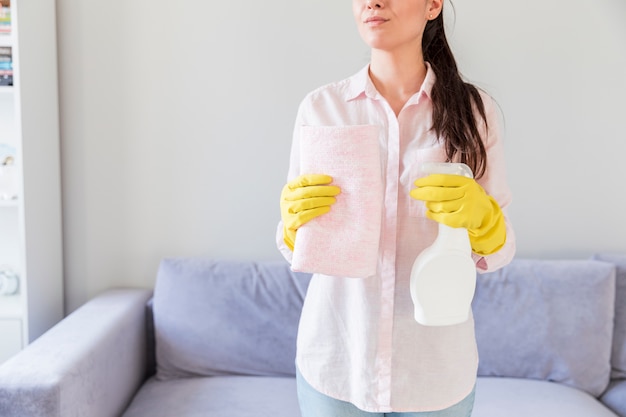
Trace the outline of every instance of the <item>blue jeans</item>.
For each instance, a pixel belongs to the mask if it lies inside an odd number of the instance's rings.
[[[475,392],[474,390],[464,399],[460,402],[448,408],[442,410],[427,412],[407,412],[373,413],[367,412],[359,409],[351,403],[331,398],[317,391],[308,384],[300,374],[298,370],[296,373],[298,398],[300,406],[302,417],[470,417],[473,409]]]

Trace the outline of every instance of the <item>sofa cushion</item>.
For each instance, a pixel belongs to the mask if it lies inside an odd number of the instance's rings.
[[[162,381],[152,378],[144,384],[122,417],[166,417],[175,416],[198,417],[210,416],[215,417],[253,417],[262,416],[285,417],[299,417],[300,413],[297,401],[295,378],[286,377],[219,376],[221,377],[192,378],[177,380]],[[505,378],[480,377],[477,382],[475,403],[472,417],[553,417],[557,416],[578,417],[615,417],[615,415],[588,394],[576,389],[553,383],[542,381]]]
[[[217,377],[191,378],[176,380],[162,381],[152,378],[144,384],[122,417],[233,417],[257,417],[261,416],[284,417],[299,417],[300,413],[297,398],[295,378],[287,377],[223,376]]]
[[[507,378],[481,377],[477,380],[475,403],[472,417],[603,417],[616,417],[614,413],[609,410],[589,394],[574,388],[551,382],[534,380]]]
[[[154,296],[154,318],[156,349],[157,377],[161,380],[180,377],[236,374],[241,375],[295,375],[295,341],[301,308],[310,275],[293,273],[286,262],[247,262],[219,261],[197,258],[163,259],[158,270]]]
[[[612,410],[621,416],[626,417],[626,380],[622,379],[623,380],[616,380],[612,381],[605,393],[601,396],[601,401],[606,405]]]
[[[626,378],[626,255],[620,254],[601,253],[594,256],[595,259],[612,263],[616,266],[616,297],[613,346],[612,361],[612,378]]]
[[[615,294],[615,268],[608,263],[590,260],[528,260],[518,259],[498,271],[479,275],[473,307],[480,361],[478,375],[527,378],[560,382],[598,396],[604,391],[609,382]]]

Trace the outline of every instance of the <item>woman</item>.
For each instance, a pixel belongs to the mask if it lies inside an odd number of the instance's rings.
[[[510,192],[505,180],[503,147],[499,136],[497,113],[490,97],[462,80],[445,36],[442,10],[444,0],[353,0],[353,12],[361,37],[371,48],[371,60],[368,66],[351,78],[319,88],[308,95],[301,104],[297,117],[288,183],[281,194],[281,223],[278,230],[278,246],[289,261],[298,229],[303,224],[329,211],[341,192],[328,175],[300,175],[299,130],[301,126],[380,125],[381,159],[385,192],[378,269],[375,276],[359,279],[314,275],[307,293],[300,323],[296,361],[299,399],[303,417],[376,416],[468,417],[472,411],[478,359],[472,318],[461,324],[441,327],[422,326],[414,320],[409,288],[410,271],[417,254],[432,243],[437,233],[437,222],[468,229],[477,270],[481,272],[497,269],[509,262],[514,254],[514,236],[503,210],[510,202]],[[447,161],[464,162],[472,168],[476,180],[450,175],[435,175],[419,178],[419,164],[424,161]]]

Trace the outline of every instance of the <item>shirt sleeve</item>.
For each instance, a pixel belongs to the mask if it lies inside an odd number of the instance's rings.
[[[498,202],[504,215],[506,226],[506,241],[502,248],[495,253],[485,256],[473,254],[477,269],[481,273],[494,271],[508,264],[513,258],[516,249],[515,234],[507,213],[508,207],[512,201],[512,195],[506,179],[505,154],[500,119],[496,104],[492,98],[486,94],[481,93],[485,107],[488,128],[485,143],[487,158],[487,165],[485,173],[477,182]],[[485,127],[483,122],[483,132]]]

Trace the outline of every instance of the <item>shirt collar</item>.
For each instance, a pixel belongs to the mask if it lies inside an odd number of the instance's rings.
[[[379,99],[382,97],[375,87],[369,75],[369,64],[349,79],[348,89],[346,89],[345,100],[350,101],[360,98],[367,97],[373,99]],[[431,66],[428,62],[426,62],[427,72],[419,92],[413,96],[418,99],[421,95],[426,95],[429,99],[431,96],[432,88],[435,82],[436,78]]]

